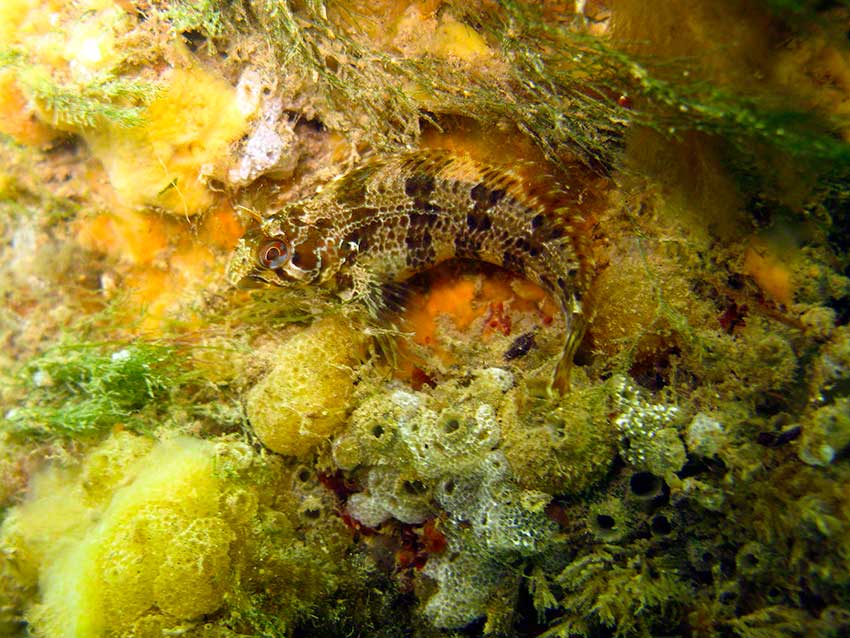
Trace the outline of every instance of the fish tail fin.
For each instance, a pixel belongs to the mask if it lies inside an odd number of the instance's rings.
[[[570,389],[570,379],[573,362],[573,358],[584,336],[586,325],[585,319],[580,315],[573,315],[571,323],[563,348],[561,356],[555,367],[549,386],[549,392],[550,396],[564,395],[568,393]]]

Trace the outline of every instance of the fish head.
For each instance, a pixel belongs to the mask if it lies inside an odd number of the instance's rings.
[[[227,270],[227,279],[233,285],[240,287],[251,287],[258,284],[267,284],[285,287],[312,284],[320,278],[323,272],[322,265],[329,248],[329,242],[322,235],[322,228],[305,222],[290,211],[284,210],[279,213],[264,219],[259,225],[248,230],[238,243],[231,257]]]

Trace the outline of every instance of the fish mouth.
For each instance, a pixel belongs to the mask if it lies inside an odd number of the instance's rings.
[[[256,272],[255,251],[255,243],[244,236],[238,243],[231,256],[226,268],[225,278],[231,286],[239,288],[246,288],[255,287],[258,283],[252,275]]]

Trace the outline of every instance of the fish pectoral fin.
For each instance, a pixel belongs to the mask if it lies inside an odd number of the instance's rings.
[[[372,322],[379,324],[393,324],[398,315],[405,311],[405,305],[408,295],[408,288],[404,283],[391,281],[384,281],[364,268],[354,266],[349,273],[350,283],[348,287],[340,293],[340,297],[345,303],[358,302],[365,307]]]
[[[347,273],[345,288],[338,295],[346,305],[360,309],[358,312],[367,325],[366,331],[373,337],[373,342],[378,354],[383,355],[393,368],[397,363],[397,350],[396,337],[402,334],[398,327],[398,316],[404,309],[404,304],[407,294],[404,284],[383,281],[365,268],[355,265]]]
[[[367,311],[378,351],[382,354],[394,369],[398,364],[396,338],[404,333],[400,332],[399,324],[400,314],[404,311],[409,289],[403,284],[395,282],[386,282],[380,283],[374,280],[362,300]]]
[[[366,269],[355,265],[350,268],[345,277],[345,285],[338,293],[341,300],[345,303],[362,303],[368,307],[370,306],[371,300],[376,294],[376,290],[381,286],[376,278]]]
[[[379,328],[374,326],[367,329],[367,333],[373,337],[374,353],[382,357],[389,364],[390,368],[394,370],[398,367],[399,355],[397,337],[402,334],[394,326],[391,328]]]
[[[381,299],[380,304],[384,313],[392,313],[398,315],[404,312],[409,295],[409,287],[405,284],[401,282],[388,282],[381,284],[380,288]]]
[[[572,364],[572,357],[562,356],[557,363],[551,379],[548,390],[549,396],[561,396],[567,394],[570,389],[570,379]]]

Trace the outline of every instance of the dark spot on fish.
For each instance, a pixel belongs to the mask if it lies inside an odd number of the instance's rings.
[[[442,210],[441,207],[426,200],[416,198],[414,201],[415,208],[422,211],[426,213],[433,214],[440,212]]]
[[[516,338],[506,352],[504,353],[503,358],[508,361],[521,357],[527,354],[534,345],[535,341],[534,332],[529,332],[521,335]]]
[[[406,178],[404,186],[405,192],[409,197],[417,199],[426,200],[435,189],[435,178],[431,175],[427,173],[416,173]]]
[[[476,204],[475,209],[482,210],[494,206],[505,197],[506,193],[505,189],[495,189],[491,190],[482,183],[478,183],[470,191],[470,197]]]
[[[564,229],[554,225],[549,234],[548,239],[553,240],[561,238],[564,234]]]
[[[489,231],[492,227],[492,221],[489,215],[485,213],[480,214],[470,213],[467,216],[467,225],[470,231]]]
[[[484,201],[487,196],[488,190],[484,184],[480,183],[474,186],[470,191],[470,196],[473,201],[480,203]]]
[[[525,263],[522,257],[510,251],[505,251],[502,261],[502,266],[507,270],[520,274],[524,274],[525,270]]]
[[[526,237],[517,237],[514,241],[515,248],[528,253],[533,257],[538,257],[542,249],[542,245],[535,243],[531,243]]]
[[[409,221],[410,227],[431,227],[436,220],[436,216],[431,214],[411,213],[409,216]]]
[[[426,229],[420,233],[417,228],[411,227],[408,231],[405,238],[405,242],[409,250],[414,251],[424,248],[430,248],[432,241],[432,237],[429,231]]]
[[[542,214],[538,214],[532,218],[530,223],[532,229],[536,229],[543,225],[544,220],[544,216]]]

